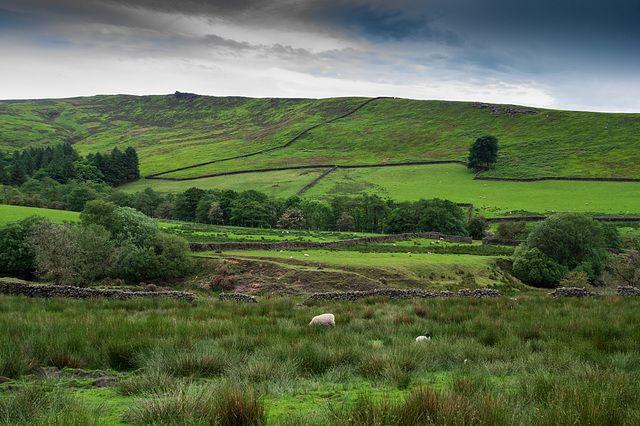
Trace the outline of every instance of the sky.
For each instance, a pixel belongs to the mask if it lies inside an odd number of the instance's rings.
[[[370,97],[385,96],[418,99],[504,103],[554,109],[611,112],[640,112],[640,0],[139,0],[0,0],[0,99],[41,99],[116,94],[145,95],[169,94],[179,91],[204,95],[289,98]]]

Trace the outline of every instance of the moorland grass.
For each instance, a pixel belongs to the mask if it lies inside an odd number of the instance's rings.
[[[465,160],[472,141],[485,134],[495,135],[500,141],[501,155],[492,175],[505,177],[564,176],[640,177],[640,155],[636,149],[638,114],[598,113],[537,109],[531,114],[506,114],[502,105],[496,115],[491,108],[480,109],[468,102],[421,101],[402,99],[379,99],[369,103],[352,115],[330,122],[363,104],[366,98],[299,99],[258,99],[204,96],[190,100],[179,100],[171,96],[135,96],[117,95],[58,100],[0,101],[0,129],[9,143],[0,146],[6,152],[24,147],[73,142],[82,155],[133,146],[139,153],[141,173],[147,175],[281,146],[311,127],[321,125],[306,133],[287,148],[268,152],[246,159],[221,162],[176,173],[172,177],[190,177],[225,171],[308,164],[375,164],[427,160]]]
[[[134,371],[117,386],[119,393],[155,395],[147,404],[129,403],[129,421],[189,423],[194,413],[229,413],[238,408],[254,419],[281,424],[398,424],[389,419],[410,419],[418,413],[426,413],[435,424],[636,424],[640,418],[640,364],[637,360],[640,337],[640,300],[606,295],[584,299],[551,299],[544,296],[524,295],[515,300],[505,297],[497,299],[423,299],[395,301],[378,297],[352,302],[315,302],[306,307],[295,308],[296,298],[265,297],[257,304],[246,305],[235,302],[188,302],[152,300],[108,301],[43,300],[0,296],[0,327],[8,332],[0,343],[0,375],[17,379],[51,363],[52,354],[61,353],[59,360],[82,359],[86,368]],[[336,327],[308,327],[309,318],[325,311],[336,314]],[[306,406],[310,416],[287,414],[297,401],[316,401]],[[415,337],[428,331],[433,337],[427,344],[415,342]],[[2,393],[0,403],[7,404],[14,394]],[[220,388],[228,397],[214,397]],[[260,389],[260,399],[251,389]],[[214,405],[226,399],[225,407]]]
[[[101,407],[91,406],[70,393],[65,387],[66,383],[50,378],[45,378],[35,382],[28,382],[20,384],[17,388],[7,393],[4,397],[0,397],[0,424],[13,425],[25,424],[52,425],[84,425],[101,424],[103,419],[104,411]]]

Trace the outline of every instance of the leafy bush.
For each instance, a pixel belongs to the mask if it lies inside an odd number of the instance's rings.
[[[109,274],[114,278],[122,278],[129,282],[139,282],[143,280],[158,277],[159,263],[153,247],[136,245],[131,242],[126,242],[119,247],[114,253],[112,257],[113,266]]]
[[[472,239],[480,240],[485,237],[486,232],[489,227],[489,225],[483,216],[474,216],[467,224],[467,230]]]
[[[157,258],[158,268],[157,275],[162,278],[177,278],[185,275],[193,270],[194,262],[190,250],[188,242],[184,238],[168,234],[158,233],[154,242],[154,246]]]
[[[22,220],[8,223],[4,226],[0,227],[0,273],[14,276],[27,278],[32,276],[35,270],[35,255],[31,249],[27,240],[33,228],[38,227],[36,226],[47,219],[37,216],[31,216]]]
[[[604,270],[608,256],[604,250],[604,241],[602,229],[599,223],[579,213],[562,213],[548,218],[537,226],[529,235],[526,248],[521,248],[516,251],[513,269],[515,275],[529,285],[545,287],[553,287],[571,271],[584,272],[592,282],[597,279]]]
[[[34,261],[36,268],[36,274],[41,278],[62,285],[85,285],[96,279],[103,278],[109,268],[109,256],[112,250],[109,232],[103,226],[93,225],[85,227],[70,224],[47,221],[43,221],[34,227],[27,241],[32,247],[35,254]]]
[[[119,207],[112,212],[112,218],[109,229],[117,242],[121,243],[130,242],[138,246],[143,246],[151,244],[159,230],[155,220],[132,208],[128,207]]]
[[[515,276],[527,284],[535,287],[552,288],[556,286],[569,272],[567,267],[560,264],[547,256],[539,248],[528,249],[521,245],[516,251],[513,267],[513,272]]]
[[[623,247],[618,228],[615,224],[610,223],[600,222],[603,237],[605,246],[608,248],[617,249],[615,250],[622,251]]]
[[[517,221],[515,222],[510,221],[506,222],[502,222],[498,224],[496,236],[503,239],[523,239],[522,236],[526,226],[526,223],[522,221]]]

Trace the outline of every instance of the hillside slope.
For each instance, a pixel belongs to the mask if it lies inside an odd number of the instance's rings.
[[[395,163],[434,160],[465,160],[471,143],[481,134],[492,134],[498,137],[501,149],[498,164],[488,175],[499,177],[535,177],[544,176],[640,178],[640,114],[620,114],[564,111],[464,102],[425,101],[386,98],[370,100],[363,98],[303,99],[257,99],[233,97],[145,96],[116,95],[54,100],[0,101],[0,150],[7,152],[26,147],[71,142],[82,155],[131,145],[138,151],[142,175],[164,173],[163,177],[180,178],[193,177],[239,170],[326,164],[355,165]],[[201,163],[212,163],[172,173],[165,172]],[[262,154],[225,161],[218,161],[258,152]]]

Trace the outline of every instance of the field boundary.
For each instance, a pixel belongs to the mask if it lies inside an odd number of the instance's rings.
[[[189,243],[191,251],[196,252],[231,250],[277,250],[307,248],[317,248],[332,247],[348,245],[354,245],[419,238],[432,239],[451,242],[472,243],[472,239],[469,237],[442,234],[438,232],[426,232],[422,233],[411,233],[384,235],[358,238],[350,240],[343,240],[328,242],[296,241],[285,241],[272,243],[254,242],[231,242],[209,243],[191,242]]]
[[[355,108],[348,112],[339,116],[307,128],[283,145],[273,147],[247,154],[201,163],[154,174],[145,176],[145,179],[153,179],[165,174],[171,173],[216,163],[235,159],[246,158],[253,156],[288,147],[294,142],[312,130],[324,125],[331,123],[337,120],[345,118],[353,114],[370,103],[382,99],[391,99],[388,97],[375,97],[367,100]],[[211,176],[202,176],[198,178],[207,177],[213,177]]]
[[[51,285],[32,285],[27,283],[10,281],[0,282],[0,294],[16,295],[23,295],[29,297],[54,298],[60,297],[65,298],[82,299],[105,298],[110,299],[127,300],[135,298],[149,298],[153,299],[168,298],[187,300],[194,300],[196,296],[192,293],[176,291],[140,292],[132,292],[117,290],[91,289],[71,286]]]

